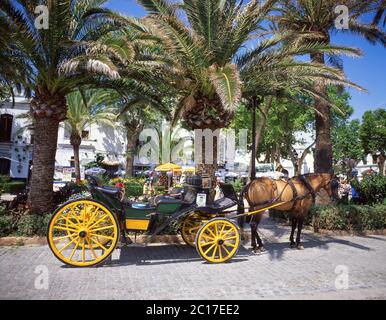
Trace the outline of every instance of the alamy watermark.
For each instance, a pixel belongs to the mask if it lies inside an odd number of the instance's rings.
[[[335,14],[337,14],[338,15],[335,20],[335,28],[339,30],[345,30],[349,29],[349,10],[347,6],[343,5],[337,5],[334,10]]]
[[[38,290],[48,290],[49,288],[49,271],[47,266],[45,265],[39,265],[35,267],[34,273],[38,275],[37,276],[35,279],[34,284],[35,289]]]
[[[43,5],[39,5],[35,7],[34,13],[39,16],[35,17],[34,25],[36,29],[48,29],[49,27],[49,10],[47,6]]]
[[[237,155],[247,159],[247,139],[248,129],[242,129],[238,130],[238,139],[236,139],[236,132],[233,128],[224,130],[220,129],[213,130],[209,129],[197,129],[193,131],[188,131],[183,129],[179,129],[172,131],[168,124],[163,124],[160,131],[153,128],[144,129],[139,136],[140,147],[137,155],[141,163],[146,164],[161,162],[164,163],[181,161],[185,163],[192,161],[197,164],[213,164],[216,158],[229,164],[235,164]],[[246,163],[240,163],[241,169],[246,169]],[[238,140],[238,144],[236,149],[236,140]]]
[[[338,290],[347,290],[349,287],[349,268],[345,265],[337,265],[335,269],[335,274],[337,275],[335,279],[335,288]]]

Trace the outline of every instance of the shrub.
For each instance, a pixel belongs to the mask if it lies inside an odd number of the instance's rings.
[[[6,182],[2,184],[0,184],[0,189],[2,189],[4,193],[9,193],[16,194],[22,191],[25,187],[25,182],[21,181],[12,181],[10,182]]]
[[[7,236],[12,233],[12,220],[13,222],[12,216],[8,215],[0,215],[0,237]]]
[[[382,229],[386,226],[386,206],[382,204],[373,206],[365,205],[340,205],[336,206],[332,205],[324,206],[316,206],[312,208],[310,215],[317,219],[318,227],[322,229],[333,230],[360,231]]]
[[[55,205],[58,205],[67,201],[68,201],[71,196],[75,194],[79,194],[88,191],[87,187],[85,183],[77,184],[73,182],[68,182],[67,184],[58,191],[54,193],[54,201]]]
[[[16,235],[21,236],[44,236],[46,235],[46,231],[51,215],[47,214],[43,215],[26,215],[22,216],[18,222],[17,227]]]
[[[375,174],[365,176],[361,182],[356,181],[356,180],[352,182],[353,186],[357,191],[359,195],[359,199],[360,203],[364,204],[368,204],[383,203],[386,196],[386,177]]]
[[[118,183],[123,183],[125,187],[125,195],[128,197],[138,197],[142,195],[143,193],[143,187],[146,179],[133,177],[131,178],[116,178],[112,179],[109,181],[109,185],[114,186]]]
[[[11,180],[11,179],[9,176],[5,175],[0,175],[0,185],[6,183],[10,182]]]

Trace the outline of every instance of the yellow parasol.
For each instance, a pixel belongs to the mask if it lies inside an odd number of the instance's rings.
[[[185,167],[187,168],[183,168],[182,171],[182,172],[187,173],[195,173],[195,168],[193,167]]]
[[[176,172],[181,172],[182,169],[181,166],[171,163],[168,163],[160,165],[159,166],[155,168],[155,171],[167,172],[168,171],[173,171],[173,173]]]

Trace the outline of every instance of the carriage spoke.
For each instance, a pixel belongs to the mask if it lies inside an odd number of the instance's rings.
[[[60,253],[68,247],[74,242],[76,238],[73,239],[65,245],[59,250],[59,254]]]
[[[63,240],[63,239],[72,237],[76,236],[76,235],[75,231],[74,233],[72,233],[68,235],[54,238],[52,239],[55,241]]]
[[[77,231],[77,229],[73,229],[68,227],[69,226],[56,225],[52,228],[66,231],[70,231],[75,232]]]
[[[206,255],[216,244],[215,243],[211,245],[205,252]]]
[[[215,245],[212,256],[212,259],[214,259],[217,251],[218,246],[216,245]]]
[[[223,246],[220,246],[222,245],[218,246],[219,256],[221,260],[222,258],[222,254],[221,247]]]
[[[90,226],[89,225],[89,229],[90,229],[101,222],[107,218],[110,218],[107,216],[103,216],[103,217],[98,220],[98,221],[94,223]]]
[[[113,227],[115,226],[111,225],[109,226],[107,226],[93,229],[89,229],[89,231],[95,231],[93,232],[98,231],[114,228]]]
[[[230,252],[223,243],[222,247],[226,252],[229,256]]]
[[[97,217],[98,212],[98,208],[96,208],[96,209],[92,214],[86,226],[89,227],[95,220],[96,215]]]
[[[85,239],[87,242],[94,257],[96,259],[98,258],[96,254],[92,245],[91,241],[89,241],[86,237]]]
[[[226,242],[225,240],[224,245],[229,246],[234,248],[235,246],[236,248],[236,245],[231,243],[227,241]]]
[[[228,240],[235,239],[238,237],[236,236],[232,236],[230,237],[224,238],[224,240]]]
[[[112,237],[100,234],[90,233],[91,236],[93,236],[105,238],[110,240],[114,240],[114,238]]]
[[[93,241],[95,243],[101,248],[106,251],[107,249],[107,248],[103,246],[100,242],[94,239],[94,237],[91,237],[91,241]]]
[[[83,238],[82,247],[82,261],[85,262],[85,241]]]
[[[69,256],[69,260],[72,260],[73,257],[75,252],[77,251],[75,250],[79,247],[80,241],[80,240],[78,241],[77,242],[71,253],[70,258]]]

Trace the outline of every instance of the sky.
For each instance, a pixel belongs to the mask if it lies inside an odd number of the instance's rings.
[[[359,58],[353,58],[343,57],[344,68],[347,78],[365,88],[369,92],[360,92],[355,89],[348,89],[351,96],[350,105],[355,109],[352,118],[360,119],[365,111],[380,108],[386,108],[386,49],[379,45],[372,45],[365,40],[354,35],[341,33],[332,35],[332,42],[335,44],[359,48],[363,51],[363,57]],[[130,16],[141,17],[145,15],[144,9],[134,0],[108,0],[107,7]]]

